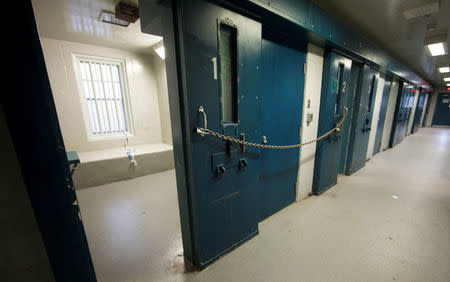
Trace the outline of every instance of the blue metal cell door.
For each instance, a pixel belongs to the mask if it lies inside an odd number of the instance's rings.
[[[346,162],[348,153],[349,143],[350,143],[351,129],[353,110],[354,105],[355,101],[355,98],[358,88],[359,79],[361,71],[362,65],[358,63],[352,63],[351,70],[350,86],[348,88],[349,92],[347,95],[346,107],[348,108],[348,115],[346,119],[342,125],[340,131],[342,135],[341,150],[340,154],[339,169],[339,173],[345,173]]]
[[[374,105],[374,101],[378,82],[379,73],[375,70],[368,66],[364,65],[360,79],[353,112],[351,134],[348,153],[347,164],[345,173],[349,175],[355,172],[365,165],[371,127],[370,129]]]
[[[296,44],[296,46],[288,46],[277,43],[268,31],[263,31],[262,50],[262,74],[261,87],[261,134],[266,137],[269,144],[295,144],[300,142],[299,131],[301,124],[304,84],[304,69],[306,44]],[[262,149],[261,154],[260,188],[261,198],[261,219],[268,217],[295,201],[295,188],[297,180],[299,157],[299,148],[287,150],[274,150]]]
[[[402,81],[399,85],[399,93],[397,97],[393,123],[391,135],[389,145],[389,147],[393,147],[399,143],[400,143],[401,139],[401,133],[404,120],[404,112],[405,112],[404,108],[404,104],[406,99],[406,95],[407,85],[403,82]]]
[[[411,118],[414,102],[416,95],[418,95],[418,93],[417,89],[413,88],[413,86],[411,86],[411,89],[407,92],[408,94],[408,98],[406,106],[407,110],[406,119],[405,125],[403,131],[403,138],[409,134],[411,133],[409,131],[408,133],[409,122]]]
[[[258,233],[258,224],[260,204],[258,200],[260,191],[259,187],[260,152],[258,148],[238,146],[209,135],[202,136],[196,132],[197,127],[204,127],[204,117],[198,108],[203,108],[207,116],[207,125],[209,129],[232,137],[256,140],[261,138],[260,127],[260,120],[261,72],[261,24],[255,21],[207,1],[183,1],[179,15],[182,21],[180,39],[182,75],[185,77],[183,86],[187,128],[191,133],[186,141],[188,153],[186,161],[189,181],[188,194],[190,205],[189,216],[193,248],[191,256],[195,265],[204,267],[222,255]]]
[[[450,94],[448,93],[440,93],[437,100],[436,104],[435,111],[433,118],[432,125],[449,126],[450,126]]]
[[[421,89],[419,93],[419,96],[417,105],[415,113],[412,127],[411,132],[411,134],[416,133],[419,127],[420,121],[423,111],[426,94],[425,95],[425,90]]]
[[[322,135],[334,128],[341,119],[344,113],[344,108],[347,104],[348,96],[353,94],[349,90],[351,82],[351,70],[352,60],[332,51],[328,51],[325,55],[324,60],[324,70],[323,75],[319,119],[318,136]],[[313,193],[318,195],[337,183],[337,176],[339,172],[340,162],[341,142],[343,141],[341,132],[334,132],[325,138],[318,141],[316,147],[315,163],[313,183]]]
[[[382,98],[380,106],[379,119],[377,124],[375,140],[374,145],[373,155],[374,155],[380,151],[382,135],[383,135],[383,130],[385,122],[385,118],[387,110],[387,107],[389,96],[391,84],[391,81],[387,80],[385,80],[382,94]]]
[[[427,123],[428,117],[430,110],[430,109],[432,94],[430,90],[426,95],[429,97],[426,99],[426,103],[424,109],[425,112],[424,117],[422,120],[421,126],[424,127],[425,127]]]
[[[393,147],[398,144],[402,141],[406,133],[408,120],[408,105],[410,97],[411,89],[410,85],[402,81],[399,88],[399,94],[397,99],[396,108],[394,116],[394,120],[393,127],[390,140],[390,147]]]

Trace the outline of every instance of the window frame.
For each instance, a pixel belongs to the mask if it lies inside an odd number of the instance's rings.
[[[239,60],[239,30],[236,24],[233,23],[230,19],[226,18],[225,19],[217,18],[217,46],[218,62],[219,88],[219,99],[220,123],[222,128],[231,126],[233,127],[237,127],[239,123],[239,82],[238,84],[239,70],[238,64]],[[222,62],[223,56],[221,53],[221,48],[224,46],[221,46],[220,34],[222,28],[228,29],[234,31],[234,40],[233,44],[234,50],[234,55],[232,59],[235,64],[233,69],[235,77],[232,77],[232,83],[234,78],[234,84],[232,88],[232,100],[231,104],[232,110],[232,116],[233,120],[230,121],[224,120],[223,113],[223,107],[224,99],[222,83],[223,83],[222,70]]]
[[[134,136],[134,126],[129,89],[127,74],[126,61],[125,59],[112,58],[88,55],[83,54],[73,53],[72,56],[72,61],[81,105],[85,127],[88,141],[98,141],[116,139],[120,139],[124,137],[123,132],[107,133],[93,134],[94,129],[92,127],[87,102],[87,97],[82,83],[80,63],[82,61],[89,61],[91,62],[118,65],[121,85],[123,107],[125,112],[125,121],[127,129],[126,134],[130,137]]]

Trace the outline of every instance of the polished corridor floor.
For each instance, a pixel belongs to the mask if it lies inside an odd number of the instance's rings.
[[[89,189],[81,190],[78,194],[89,243],[99,281],[347,281],[450,281],[450,129],[436,128],[421,128],[416,134],[409,136],[395,148],[378,154],[368,161],[365,167],[353,175],[340,177],[338,184],[320,196],[313,196],[292,205],[260,223],[260,234],[200,273],[183,273],[181,241],[174,175],[174,170],[131,180]]]

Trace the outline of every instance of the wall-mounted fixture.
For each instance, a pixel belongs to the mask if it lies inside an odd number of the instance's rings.
[[[424,42],[431,56],[438,56],[447,54],[447,33],[443,35],[436,36],[425,38]]]
[[[117,18],[114,12],[103,10],[100,14],[99,18],[97,19],[101,22],[103,22],[107,23],[122,26],[127,28],[130,23],[130,22],[123,20]]]
[[[125,21],[132,23],[135,23],[139,17],[139,9],[137,4],[129,1],[124,0],[120,0],[115,7],[115,12],[116,18]]]
[[[165,58],[165,50],[164,48],[163,41],[160,42],[153,47],[155,52],[159,55],[160,58],[164,60]]]
[[[442,73],[446,73],[450,72],[450,67],[439,67],[439,72]]]

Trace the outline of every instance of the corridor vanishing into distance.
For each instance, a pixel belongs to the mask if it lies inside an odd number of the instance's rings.
[[[450,0],[384,1],[356,0],[317,0],[235,1],[187,0],[167,1],[145,0],[13,0],[8,11],[21,11],[22,19],[8,30],[7,53],[14,60],[7,72],[8,92],[0,101],[3,166],[0,174],[2,227],[0,265],[2,281],[124,282],[133,281],[277,282],[294,281],[391,281],[450,282],[450,48]]]
[[[260,223],[260,234],[200,272],[183,273],[182,251],[174,171],[155,174],[132,180],[134,185],[122,185],[112,184],[79,191],[79,200],[95,266],[99,281],[440,281],[447,281],[450,276],[450,128],[422,128],[415,134],[409,136],[395,148],[379,153],[367,162],[366,166],[351,176],[340,176],[338,184],[318,197],[314,196],[293,204]],[[149,182],[157,189],[143,189],[141,184]],[[136,188],[134,196],[122,196]],[[158,246],[149,252],[142,246]],[[117,234],[113,230],[123,230]]]

